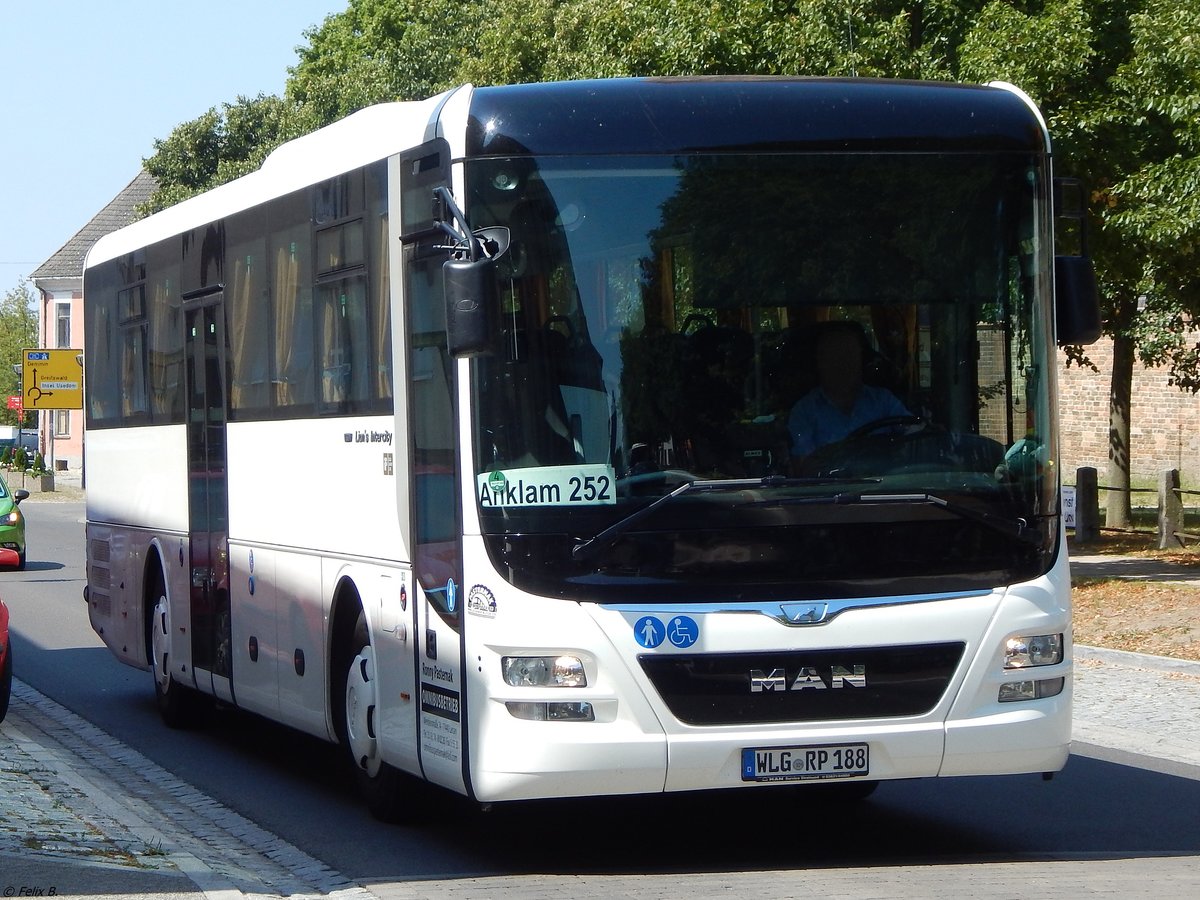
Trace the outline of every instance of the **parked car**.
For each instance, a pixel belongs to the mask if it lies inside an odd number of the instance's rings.
[[[0,602],[0,723],[4,720],[9,706],[12,678],[12,656],[8,636],[8,622],[9,616],[7,608],[1,599]]]
[[[12,491],[0,474],[0,551],[11,551],[15,556],[15,561],[8,561],[0,555],[0,566],[14,565],[18,569],[24,569],[26,562],[26,537],[24,516],[18,507],[21,501],[29,497],[29,492],[25,490]]]

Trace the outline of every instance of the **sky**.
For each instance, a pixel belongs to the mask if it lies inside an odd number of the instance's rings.
[[[47,2],[0,0],[0,167],[5,210],[0,215],[0,297],[17,287],[137,176],[143,159],[152,155],[154,140],[167,138],[175,127],[225,103],[236,103],[239,96],[282,95],[289,69],[298,62],[296,48],[307,43],[303,32],[349,7],[347,0],[56,0]]]

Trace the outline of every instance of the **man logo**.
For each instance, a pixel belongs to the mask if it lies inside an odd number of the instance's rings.
[[[785,691],[839,689],[846,687],[861,688],[866,686],[865,665],[856,664],[849,667],[835,665],[830,667],[827,679],[814,667],[802,667],[789,682],[785,669],[778,668],[768,671],[753,668],[750,672],[750,693],[774,691],[785,692]]]
[[[807,603],[795,602],[781,604],[781,620],[787,625],[807,625],[818,624],[824,621],[828,613],[828,603],[818,602]]]

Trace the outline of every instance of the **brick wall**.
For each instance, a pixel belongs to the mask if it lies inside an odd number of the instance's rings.
[[[1005,336],[1002,328],[982,325],[978,329],[979,350],[978,375],[981,391],[1003,381],[1005,370]],[[979,433],[997,440],[1003,444],[1007,444],[1007,396],[1001,395],[981,399]],[[1019,376],[1013,392],[1016,398],[1024,395],[1024,381]],[[1016,427],[1020,430],[1022,423],[1018,422]]]
[[[1159,472],[1171,468],[1180,469],[1184,483],[1200,482],[1200,396],[1168,385],[1167,368],[1147,369],[1135,362],[1132,391],[1131,434],[1131,476],[1157,480]],[[1075,468],[1091,465],[1098,470],[1102,484],[1108,463],[1108,404],[1112,359],[1111,340],[1103,339],[1086,350],[1100,372],[1065,366],[1065,358],[1060,352],[1058,377],[1063,483],[1074,483]]]

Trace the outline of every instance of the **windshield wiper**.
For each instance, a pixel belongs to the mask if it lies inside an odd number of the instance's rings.
[[[824,498],[825,502],[833,504],[916,504],[933,505],[961,518],[975,522],[1001,534],[1025,543],[1036,544],[1041,542],[1042,537],[1038,529],[1023,518],[1010,518],[981,510],[928,493],[866,494],[849,494],[841,493]]]
[[[712,479],[697,479],[684,482],[668,493],[662,495],[589,538],[580,541],[570,552],[574,561],[586,561],[610,546],[634,525],[660,507],[687,493],[698,491],[704,492],[801,485],[837,483],[875,483],[880,479],[861,479],[795,478],[779,475],[770,475],[756,478]]]

